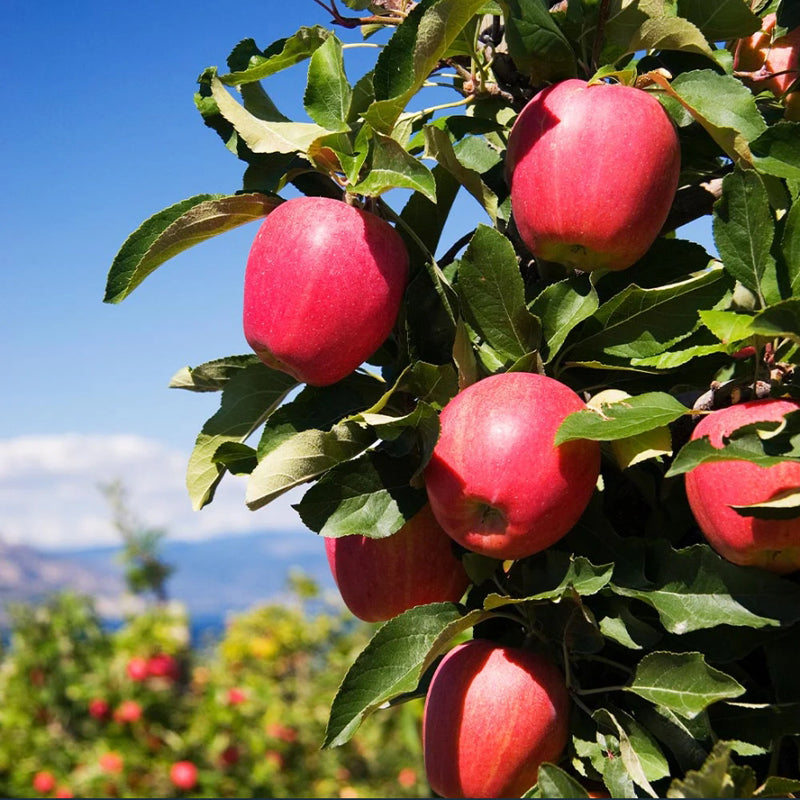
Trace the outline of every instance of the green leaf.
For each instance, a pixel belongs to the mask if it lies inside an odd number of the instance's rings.
[[[693,718],[713,703],[742,695],[746,690],[734,678],[708,665],[702,653],[696,652],[679,653],[661,652],[651,652],[642,658],[637,667],[631,683],[626,689],[657,705],[663,706],[684,717]]]
[[[413,489],[408,482],[419,464],[416,458],[397,459],[376,451],[370,451],[355,459],[332,468],[312,487],[307,491],[301,501],[294,506],[308,528],[326,537],[339,537],[354,534],[378,539],[390,536],[398,530],[423,507],[427,500],[424,489]]]
[[[726,269],[732,276],[759,298],[762,306],[781,300],[775,262],[771,252],[775,231],[775,226],[766,189],[761,178],[754,171],[737,170],[723,179],[723,193],[714,206],[713,229],[714,240]]]
[[[689,409],[669,394],[658,392],[651,392],[603,405],[601,410],[589,408],[568,415],[558,429],[555,441],[556,446],[574,439],[589,439],[597,441],[612,441],[637,435],[669,424],[688,413]]]
[[[348,130],[347,122],[352,99],[352,90],[347,79],[344,66],[342,44],[336,36],[332,35],[319,47],[314,52],[310,60],[307,83],[304,96],[304,107],[310,118],[320,125],[332,131]]]
[[[251,510],[258,509],[290,489],[319,476],[338,464],[351,459],[363,452],[374,442],[374,435],[357,424],[345,421],[326,431],[313,429],[305,430],[283,441],[263,456],[259,455],[259,464],[250,476],[246,493],[246,503]]]
[[[538,776],[538,781],[534,791],[522,796],[524,797],[545,798],[585,798],[590,796],[583,786],[566,772],[551,763],[544,763],[539,767]]]
[[[301,27],[293,36],[276,41],[264,52],[258,49],[252,39],[246,39],[238,45],[229,58],[229,65],[231,69],[246,58],[247,62],[242,69],[220,76],[220,80],[227,85],[234,86],[259,81],[310,57],[333,34],[321,26]]]
[[[435,126],[426,126],[424,130],[425,140],[425,156],[433,158],[453,175],[456,179],[483,207],[493,222],[496,221],[498,206],[497,196],[483,181],[480,173],[464,166],[459,159],[447,133]]]
[[[479,225],[460,263],[457,286],[465,321],[478,337],[506,367],[538,348],[540,337],[539,320],[529,312],[525,303],[524,286],[513,247],[509,240],[493,228]]]
[[[780,244],[780,248],[787,271],[787,278],[790,285],[790,293],[794,296],[800,295],[800,202],[795,202],[789,210],[785,218],[784,229]]]
[[[364,115],[367,121],[380,133],[389,133],[408,102],[418,91],[467,23],[485,4],[484,0],[422,0],[409,14],[383,49],[377,61],[373,81],[375,89],[376,100]]]
[[[683,634],[724,625],[753,628],[774,627],[792,623],[800,618],[800,588],[791,582],[760,570],[743,569],[724,560],[704,544],[676,551],[663,539],[648,542],[629,539],[619,545],[615,570],[609,587],[615,594],[640,600],[656,610],[663,626],[672,633]]]
[[[800,123],[783,121],[772,125],[756,139],[750,143],[754,166],[762,173],[795,180],[800,179]]]
[[[424,164],[405,150],[395,139],[373,132],[369,170],[364,179],[347,189],[352,192],[374,197],[394,188],[402,188],[417,191],[432,202],[436,202],[436,182],[432,173]]]
[[[792,339],[796,342],[800,342],[800,299],[792,299],[773,304],[756,315],[752,320],[751,327],[754,334],[770,338],[787,337]]]
[[[761,20],[748,6],[743,0],[718,0],[712,4],[702,0],[678,0],[678,14],[696,25],[710,42],[726,41],[749,36],[761,28]]]
[[[518,69],[531,78],[531,82],[535,85],[577,76],[577,66],[574,53],[568,41],[554,20],[545,4],[539,0],[507,0],[509,12],[506,16],[506,35],[509,53]]]
[[[645,20],[635,35],[628,44],[628,52],[636,52],[640,50],[679,50],[712,57],[713,53],[704,35],[692,22],[680,16],[672,16],[666,15]]]
[[[753,317],[749,315],[728,311],[704,310],[699,313],[702,324],[723,343],[728,344],[739,342],[748,338],[753,335],[752,325]]]
[[[314,140],[329,133],[325,128],[314,123],[271,121],[260,119],[245,108],[232,97],[218,77],[212,76],[210,80],[210,91],[220,113],[234,128],[253,153],[305,153]]]
[[[198,436],[187,466],[186,483],[194,510],[198,510],[211,501],[215,490],[225,471],[225,466],[215,460],[217,451],[223,444],[231,442],[242,443],[260,426],[296,385],[296,380],[284,373],[270,369],[260,362],[247,365],[228,379],[222,390],[220,409],[206,422]]]
[[[773,775],[768,777],[764,783],[754,791],[754,797],[787,797],[800,793],[800,780],[792,779]]]
[[[791,519],[800,517],[800,487],[782,491],[778,494],[764,502],[747,505],[730,505],[740,516],[762,519]]]
[[[570,333],[581,323],[593,315],[599,307],[599,299],[593,284],[585,280],[583,276],[574,276],[547,286],[533,301],[530,306],[531,310],[541,321],[544,339],[547,344],[548,364],[556,356]]]
[[[437,603],[413,608],[384,624],[357,658],[345,677],[333,701],[323,747],[335,747],[343,744],[350,739],[364,719],[392,698],[415,690],[423,674],[444,651],[453,637],[492,616],[484,611],[467,611],[462,606],[452,603]]]
[[[150,274],[159,266],[171,258],[198,243],[265,216],[281,202],[280,198],[257,193],[236,195],[204,194],[192,197],[168,207],[149,218],[126,239],[113,261],[107,279],[104,302],[117,303],[124,299]]]
[[[653,80],[672,98],[678,101],[709,134],[728,157],[735,161],[741,160],[746,164],[750,163],[752,157],[748,143],[756,139],[766,130],[767,126],[756,105],[753,94],[737,79],[728,75],[721,75],[711,69],[681,73],[671,83],[656,73],[652,73]]]
[[[754,787],[743,785],[743,776],[732,762],[730,746],[724,742],[717,742],[706,760],[700,769],[689,771],[683,779],[674,779],[667,792],[667,798],[738,798],[751,796]]]
[[[226,357],[207,362],[193,368],[186,366],[174,374],[169,383],[169,388],[177,388],[197,392],[210,392],[221,391],[232,377],[233,377],[246,368],[261,362],[254,354],[246,354]]]
[[[729,288],[721,265],[716,264],[704,272],[675,283],[651,289],[643,289],[635,285],[630,286],[608,301],[602,304],[584,328],[588,334],[583,339],[575,341],[566,352],[571,361],[587,362],[601,354],[626,359],[640,359],[658,355],[691,334],[699,322],[698,311],[713,307],[723,298]]]

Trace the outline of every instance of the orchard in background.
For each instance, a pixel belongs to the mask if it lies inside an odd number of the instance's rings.
[[[187,469],[192,505],[203,508],[228,473],[247,480],[246,503],[255,511],[294,487],[307,486],[295,508],[310,531],[329,539],[395,537],[428,503],[471,582],[460,601],[402,603],[348,668],[331,705],[324,746],[336,748],[426,696],[427,772],[439,792],[574,797],[605,791],[616,797],[782,796],[800,791],[800,694],[794,672],[800,637],[799,573],[761,568],[765,561],[790,564],[800,541],[800,411],[743,417],[716,438],[692,434],[697,421],[737,404],[800,396],[796,368],[800,336],[800,123],[794,121],[797,34],[800,6],[796,0],[420,0],[315,1],[327,16],[273,42],[246,39],[233,46],[226,69],[203,70],[195,100],[203,121],[243,163],[243,183],[232,192],[192,196],[154,215],[129,236],[110,267],[105,300],[119,303],[172,255],[237,226],[266,217],[242,272],[244,333],[255,353],[224,356],[174,374],[172,387],[221,393],[221,409],[202,426]],[[289,68],[306,70],[305,119],[288,119],[270,98],[270,76]],[[570,701],[553,703],[557,748],[543,746],[533,718],[556,673]],[[395,544],[389,572],[432,586],[432,561]],[[747,564],[703,535],[726,527],[732,516]],[[455,669],[448,653],[471,638],[487,668]],[[705,217],[713,234],[713,252],[681,236],[682,225]],[[352,76],[351,47],[375,47],[371,68]],[[377,619],[392,605],[383,596],[358,614]],[[687,499],[685,476],[716,475]],[[469,736],[459,740],[452,714],[468,715]],[[511,395],[504,387],[528,382],[543,388]],[[761,530],[781,530],[777,547],[758,538]],[[471,678],[480,682],[486,703],[474,703]],[[225,742],[223,761],[235,764],[238,752]],[[497,665],[522,650],[514,671]],[[706,497],[724,482],[725,498]]]

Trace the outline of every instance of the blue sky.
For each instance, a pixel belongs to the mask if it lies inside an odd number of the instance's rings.
[[[310,0],[277,3],[243,0],[232,6],[185,0],[129,3],[5,0],[3,7],[4,124],[0,136],[0,221],[0,349],[3,389],[0,395],[0,537],[49,547],[115,541],[96,483],[121,478],[140,517],[182,538],[264,528],[280,531],[300,525],[285,501],[253,515],[244,508],[242,484],[228,486],[210,508],[193,514],[182,486],[184,464],[203,421],[215,411],[219,398],[166,389],[170,376],[182,366],[248,350],[241,331],[241,298],[244,263],[257,226],[250,225],[193,248],[162,267],[119,306],[101,303],[107,270],[123,239],[148,216],[177,201],[201,192],[233,192],[240,187],[242,165],[202,123],[192,101],[197,76],[208,65],[223,65],[230,50],[241,38],[253,37],[261,48],[304,25],[330,24],[325,12]],[[301,119],[304,64],[269,79],[265,86],[283,112]],[[351,80],[360,76],[375,53],[356,50],[346,56]],[[338,30],[340,38],[357,42],[359,33]]]

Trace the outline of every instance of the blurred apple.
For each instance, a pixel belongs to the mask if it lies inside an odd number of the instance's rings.
[[[40,770],[33,775],[32,785],[35,791],[41,794],[48,794],[52,792],[56,785],[56,781],[55,778],[51,772],[47,770]]]
[[[138,656],[134,656],[127,661],[126,670],[127,674],[130,679],[136,682],[144,681],[148,676],[148,664],[146,659]]]
[[[197,767],[190,761],[184,760],[173,763],[170,769],[170,779],[174,786],[179,789],[185,791],[189,791],[195,787],[197,782]]]

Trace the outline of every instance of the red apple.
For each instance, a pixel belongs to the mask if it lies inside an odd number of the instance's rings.
[[[121,755],[115,751],[111,751],[101,754],[98,762],[101,770],[107,773],[114,774],[118,774],[122,772],[124,767],[124,761]]]
[[[325,545],[330,568],[345,603],[353,614],[363,620],[371,622],[388,620],[415,606],[433,602],[458,601],[470,582],[460,561],[454,554],[452,541],[437,522],[427,504],[393,535],[382,539],[372,539],[359,535],[350,535],[339,538],[326,538]]]
[[[408,276],[408,255],[400,235],[384,220],[368,212],[331,198],[303,197],[288,200],[265,217],[249,253],[245,277],[243,322],[246,339],[261,360],[269,366],[286,372],[303,382],[319,386],[333,384],[348,375],[373,354],[389,335],[398,315]]]
[[[175,680],[179,677],[180,669],[177,660],[171,655],[164,653],[157,653],[148,659],[146,665],[147,674],[152,677],[165,678],[171,680]]]
[[[542,90],[520,112],[509,135],[506,168],[510,183],[513,215],[521,238],[536,257],[584,270],[604,269],[621,270],[630,266],[648,250],[665,222],[677,187],[680,169],[680,146],[673,124],[659,102],[648,92],[624,85],[600,83],[590,85],[580,79],[569,79]]]
[[[234,745],[228,745],[221,753],[219,757],[220,764],[224,767],[234,766],[240,760],[240,753],[238,748]]]
[[[148,675],[148,665],[146,659],[138,656],[133,656],[128,662],[126,666],[126,671],[130,679],[136,682],[144,681]]]
[[[499,646],[486,640],[472,640],[451,650],[437,668],[429,688],[424,709],[423,740],[426,773],[432,790],[443,797],[519,797],[536,783],[539,766],[546,761],[558,761],[566,745],[568,736],[569,698],[564,679],[557,667],[541,655],[524,649]]]
[[[231,687],[227,693],[227,701],[229,705],[238,705],[247,701],[247,693],[242,689],[238,687]]]
[[[762,519],[740,515],[730,506],[743,506],[765,502],[788,490],[800,488],[800,463],[788,461],[768,468],[760,467],[750,462],[733,460],[701,464],[686,474],[685,482],[688,500],[696,520],[710,545],[722,556],[735,564],[758,566],[777,573],[787,573],[800,569],[800,517],[785,519]],[[723,447],[723,438],[739,427],[757,422],[781,420],[785,414],[800,409],[800,400],[768,399],[742,403],[711,412],[694,428],[692,439],[709,436],[711,444],[718,448]]]
[[[100,720],[105,719],[108,717],[110,710],[110,706],[107,700],[97,697],[90,699],[88,706],[89,714],[93,717]]]
[[[56,785],[55,778],[51,772],[47,770],[42,770],[35,773],[32,783],[33,788],[40,794],[48,794],[53,791]]]
[[[738,42],[734,54],[734,70],[741,73],[748,73],[742,77],[746,83],[758,91],[765,90],[772,92],[777,98],[782,98],[786,108],[785,116],[792,120],[800,120],[800,93],[796,92],[786,93],[800,75],[800,27],[792,29],[786,34],[773,40],[774,31],[776,24],[776,13],[769,13],[762,19],[762,29],[749,37]]]
[[[131,700],[125,700],[114,710],[114,717],[115,721],[123,723],[133,723],[138,721],[142,715],[142,709],[138,702]]]
[[[73,798],[74,794],[68,786],[64,785],[59,785],[52,797],[59,798]]]
[[[574,391],[555,379],[527,372],[493,375],[468,387],[449,402],[440,415],[441,432],[424,476],[431,507],[439,523],[453,539],[474,552],[503,560],[523,558],[545,549],[569,531],[581,516],[594,490],[599,473],[600,449],[596,441],[576,440],[554,447],[554,436],[565,416],[586,406]]]
[[[174,786],[181,790],[188,791],[194,788],[197,782],[197,767],[190,761],[177,761],[170,767],[170,779]]]

